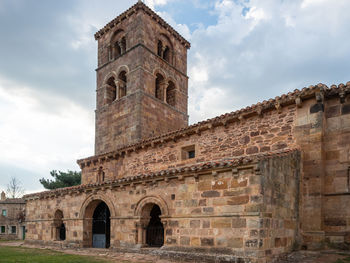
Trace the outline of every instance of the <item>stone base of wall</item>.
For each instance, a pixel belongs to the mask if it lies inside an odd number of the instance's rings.
[[[303,238],[303,249],[313,250],[317,250],[324,249],[325,245],[325,232],[323,231],[316,231],[310,232],[312,231],[308,232],[303,232],[302,236]]]
[[[258,254],[262,251],[240,252],[242,253],[233,252],[228,249],[222,249],[214,248],[210,249],[196,248],[170,247],[164,246],[161,248],[119,248],[110,248],[114,251],[125,253],[131,253],[150,254],[158,257],[162,259],[172,260],[184,262],[192,262],[215,263],[224,263],[228,262],[237,263],[264,263],[268,262],[266,258],[257,258]]]
[[[82,248],[83,246],[82,242],[78,241],[52,241],[34,240],[25,240],[25,244],[29,245],[38,246],[49,246],[57,248]]]
[[[0,236],[0,240],[19,240],[18,236],[16,235],[11,234],[9,235],[2,235]]]

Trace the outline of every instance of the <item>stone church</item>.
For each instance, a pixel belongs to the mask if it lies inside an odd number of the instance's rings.
[[[144,247],[155,247],[147,250],[165,257],[202,262],[271,262],[277,256],[297,248],[315,249],[333,245],[345,247],[350,243],[350,83],[329,87],[319,84],[291,92],[246,108],[188,126],[188,93],[187,54],[190,44],[166,22],[139,0],[135,5],[114,19],[95,34],[98,46],[95,155],[78,161],[82,174],[82,185],[26,195],[27,242],[72,247],[95,247],[146,253]]]

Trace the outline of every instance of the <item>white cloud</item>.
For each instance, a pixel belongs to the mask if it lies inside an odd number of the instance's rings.
[[[151,8],[154,9],[154,7],[158,5],[159,6],[165,5],[170,1],[168,0],[146,0],[144,1],[146,5],[147,5]]]
[[[179,24],[173,19],[169,13],[165,12],[157,12],[157,14],[161,17],[179,33],[185,38],[185,39],[190,40],[191,36],[190,30],[188,26],[185,24]]]
[[[190,100],[189,114],[192,122],[198,121],[212,115],[212,111],[220,115],[226,111],[217,112],[217,109],[231,111],[298,88],[322,82],[328,85],[348,81],[350,69],[348,63],[350,57],[348,28],[350,28],[350,17],[347,12],[350,8],[350,1],[302,0],[279,1],[269,0],[255,0],[245,1],[221,0],[216,3],[214,12],[219,16],[217,24],[195,30],[191,37],[192,47],[189,54]]]
[[[48,176],[50,170],[57,169],[63,170],[70,169],[79,169],[75,162],[78,158],[87,157],[87,155],[93,154],[94,128],[93,129],[94,122],[92,113],[79,106],[65,98],[54,95],[39,93],[34,89],[0,77],[0,110],[2,114],[0,122],[0,161],[10,166],[17,167],[37,174],[40,176]]]

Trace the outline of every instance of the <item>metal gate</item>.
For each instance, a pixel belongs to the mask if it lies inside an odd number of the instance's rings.
[[[157,225],[149,225],[147,228],[147,243],[149,246],[156,247],[161,247],[164,243],[164,230],[163,225],[159,222],[161,224]]]
[[[93,235],[93,242],[92,246],[95,248],[108,248],[110,245],[110,212],[107,205],[103,202],[101,202],[96,208],[94,212],[93,219],[92,231]]]

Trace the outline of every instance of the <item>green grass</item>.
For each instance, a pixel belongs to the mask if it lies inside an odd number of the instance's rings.
[[[348,258],[340,259],[339,259],[333,263],[350,263],[350,257],[346,257]]]
[[[14,247],[10,247],[6,246],[7,247],[0,247],[0,262],[3,263],[57,263],[105,263],[112,262],[104,259],[88,256],[83,256],[64,254],[64,253],[51,250],[47,249],[38,249]]]

